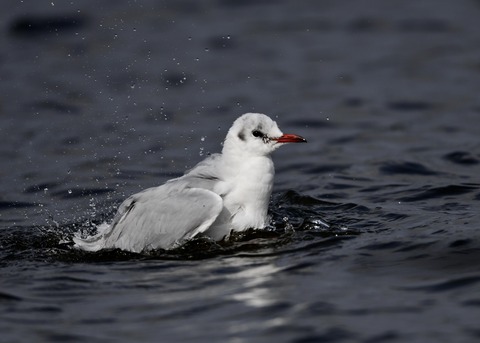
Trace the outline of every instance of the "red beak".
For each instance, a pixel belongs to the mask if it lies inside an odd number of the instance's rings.
[[[272,138],[279,143],[299,143],[303,142],[306,143],[307,141],[306,139],[300,136],[293,134],[284,134],[281,137],[277,138]]]

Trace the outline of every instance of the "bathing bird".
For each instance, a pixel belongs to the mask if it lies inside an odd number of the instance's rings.
[[[121,204],[111,223],[105,223],[98,226],[98,233],[89,237],[83,238],[77,233],[73,239],[76,248],[88,251],[97,251],[103,249],[120,249],[133,252],[142,252],[159,249],[173,249],[201,233],[215,240],[227,239],[232,231],[243,231],[250,228],[261,229],[268,225],[268,206],[274,178],[274,165],[270,154],[284,144],[306,142],[303,137],[293,134],[283,134],[273,120],[264,114],[256,113],[246,113],[234,121],[226,136],[221,153],[211,155],[180,177],[168,181],[160,186],[147,189],[129,197]]]

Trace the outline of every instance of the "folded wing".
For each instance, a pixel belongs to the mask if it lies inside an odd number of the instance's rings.
[[[151,188],[132,196],[123,202],[111,225],[105,228],[95,236],[84,239],[74,238],[76,246],[84,250],[93,251],[107,248],[117,248],[134,252],[158,249],[172,249],[183,242],[208,229],[221,212],[223,205],[222,198],[214,192],[199,188],[185,188],[178,190],[172,190],[165,186]]]

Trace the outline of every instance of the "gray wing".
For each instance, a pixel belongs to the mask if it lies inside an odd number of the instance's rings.
[[[208,157],[199,163],[179,178],[168,181],[167,183],[174,183],[179,182],[182,184],[192,188],[200,188],[209,190],[213,191],[218,183],[223,181],[220,175],[220,171],[218,170],[220,161],[222,156],[219,154],[213,154]]]
[[[111,231],[104,236],[105,241],[104,248],[117,248],[137,252],[155,249],[169,249],[186,240],[208,229],[218,216],[223,208],[223,202],[220,196],[206,189],[194,188],[183,188],[171,190],[165,185],[160,187],[148,189],[129,198],[120,206],[119,211],[113,221]]]

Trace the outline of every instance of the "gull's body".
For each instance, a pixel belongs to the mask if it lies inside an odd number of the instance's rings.
[[[111,224],[102,224],[97,235],[84,239],[78,237],[74,238],[77,247],[84,250],[95,251],[102,249],[116,248],[136,252],[158,249],[172,249],[200,233],[207,235],[218,241],[229,235],[231,231],[241,231],[251,228],[264,228],[268,223],[267,211],[273,183],[274,167],[270,155],[273,151],[284,143],[306,141],[298,135],[283,135],[275,122],[263,114],[247,113],[236,120],[230,129],[225,140],[222,153],[211,155],[180,178],[173,179],[158,187],[149,188],[126,199],[121,205]]]

